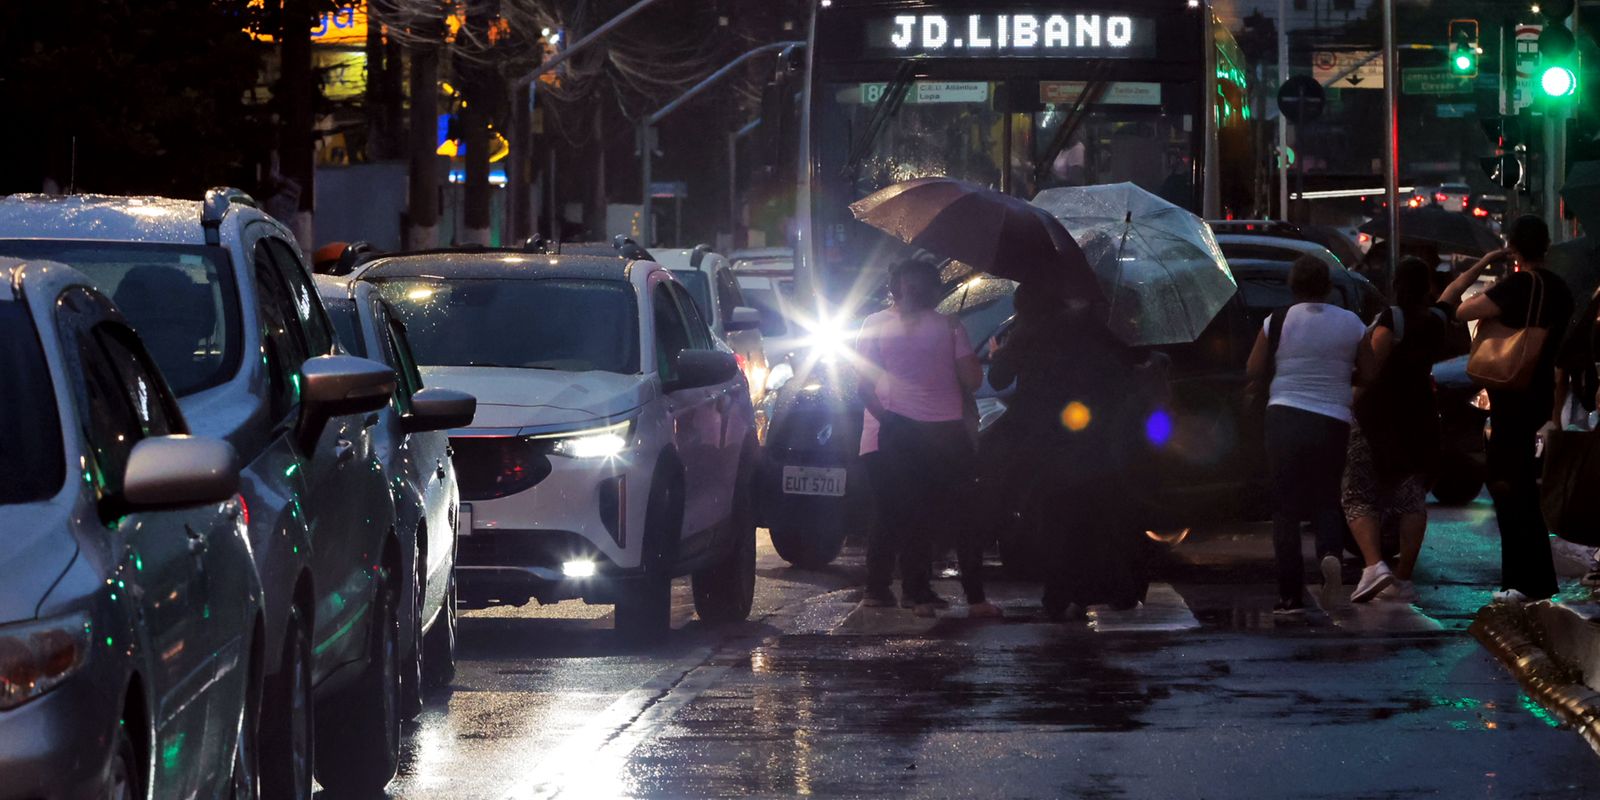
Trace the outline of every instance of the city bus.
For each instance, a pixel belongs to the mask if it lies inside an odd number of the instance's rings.
[[[818,0],[809,34],[798,124],[799,164],[793,234],[801,286],[834,298],[882,265],[886,237],[854,221],[848,204],[884,186],[916,177],[940,175],[956,177],[1030,199],[1041,190],[1059,186],[1132,182],[1210,219],[1253,216],[1255,165],[1245,64],[1236,42],[1204,0],[1017,0],[1004,3],[957,0]]]

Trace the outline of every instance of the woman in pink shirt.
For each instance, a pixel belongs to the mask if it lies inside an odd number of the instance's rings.
[[[857,348],[865,362],[860,390],[867,410],[861,451],[867,456],[879,507],[879,525],[869,540],[865,606],[893,606],[897,600],[890,589],[895,561],[899,562],[903,606],[915,608],[918,615],[931,616],[948,603],[935,594],[931,586],[932,545],[959,539],[963,583],[971,616],[997,616],[1000,610],[985,600],[981,580],[981,545],[975,551],[962,525],[973,483],[974,449],[964,419],[965,406],[982,379],[981,367],[962,324],[935,311],[941,282],[936,268],[922,261],[906,261],[896,266],[889,275],[893,306],[866,318]]]

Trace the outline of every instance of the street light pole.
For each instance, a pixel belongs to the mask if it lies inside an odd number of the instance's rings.
[[[781,41],[757,47],[737,57],[653,113],[640,120],[640,131],[642,191],[640,229],[641,245],[651,247],[654,230],[652,215],[653,207],[651,188],[655,127],[661,120],[704,91],[724,79],[746,61],[769,52],[784,50],[785,57],[796,48],[805,46],[801,41]]]
[[[1280,109],[1278,116],[1277,135],[1277,155],[1279,207],[1279,219],[1288,220],[1288,151],[1287,120]],[[1279,0],[1278,5],[1277,34],[1278,66],[1278,86],[1283,86],[1288,80],[1287,0]]]
[[[1392,278],[1397,271],[1400,241],[1398,188],[1399,184],[1399,153],[1397,107],[1397,89],[1398,67],[1397,49],[1395,45],[1394,0],[1383,0],[1383,17],[1385,128],[1385,194],[1387,199],[1388,261],[1388,275]],[[1379,287],[1387,291],[1388,286]]]

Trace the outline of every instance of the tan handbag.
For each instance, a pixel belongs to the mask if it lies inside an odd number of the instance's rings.
[[[1467,366],[1467,374],[1478,385],[1491,389],[1516,391],[1527,388],[1532,381],[1549,334],[1548,329],[1536,326],[1544,300],[1544,288],[1541,276],[1531,273],[1535,286],[1530,294],[1529,309],[1524,328],[1514,328],[1496,319],[1480,321]]]

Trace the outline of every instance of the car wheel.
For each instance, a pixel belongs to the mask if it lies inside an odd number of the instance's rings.
[[[128,730],[128,720],[117,726],[114,754],[107,780],[105,796],[111,800],[133,800],[143,797],[144,793],[141,786],[138,754]]]
[[[312,694],[312,649],[310,641],[310,625],[297,608],[291,608],[283,646],[283,663],[278,673],[267,681],[265,691],[271,702],[264,704],[260,762],[263,794],[274,799],[307,800],[311,797],[312,757],[315,740],[314,713]]]
[[[377,794],[397,772],[401,717],[399,710],[400,629],[397,607],[400,594],[398,582],[384,570],[372,607],[372,637],[366,669],[357,682],[334,699],[330,713],[318,713],[316,774],[323,786],[337,794]]]
[[[421,712],[423,700],[422,696],[424,663],[423,630],[424,603],[426,586],[422,561],[423,554],[418,551],[410,580],[411,596],[411,610],[408,623],[411,633],[404,657],[401,662],[400,681],[401,710],[403,719],[412,719]]]
[[[748,470],[741,467],[729,521],[731,540],[728,553],[711,566],[692,575],[692,584],[696,612],[703,621],[714,623],[731,623],[746,620],[752,610],[756,573],[756,537],[751,490],[752,480]]]
[[[423,675],[424,685],[429,688],[437,688],[449,685],[455,676],[458,616],[458,596],[455,576],[452,572],[448,580],[444,604],[439,617],[423,639]]]
[[[646,509],[644,540],[643,575],[623,588],[615,606],[615,629],[623,638],[636,642],[656,641],[670,631],[672,569],[675,561],[674,551],[677,538],[681,531],[682,509],[681,483],[674,474],[664,469],[658,469],[652,480],[651,494]]]
[[[260,731],[260,719],[263,688],[259,653],[252,653],[245,688],[245,696],[237,739],[231,786],[232,800],[258,800],[261,796],[261,758],[258,744]]]
[[[778,555],[794,567],[817,570],[827,567],[837,557],[843,546],[846,532],[842,527],[833,531],[809,528],[796,525],[775,525],[768,530]]]

